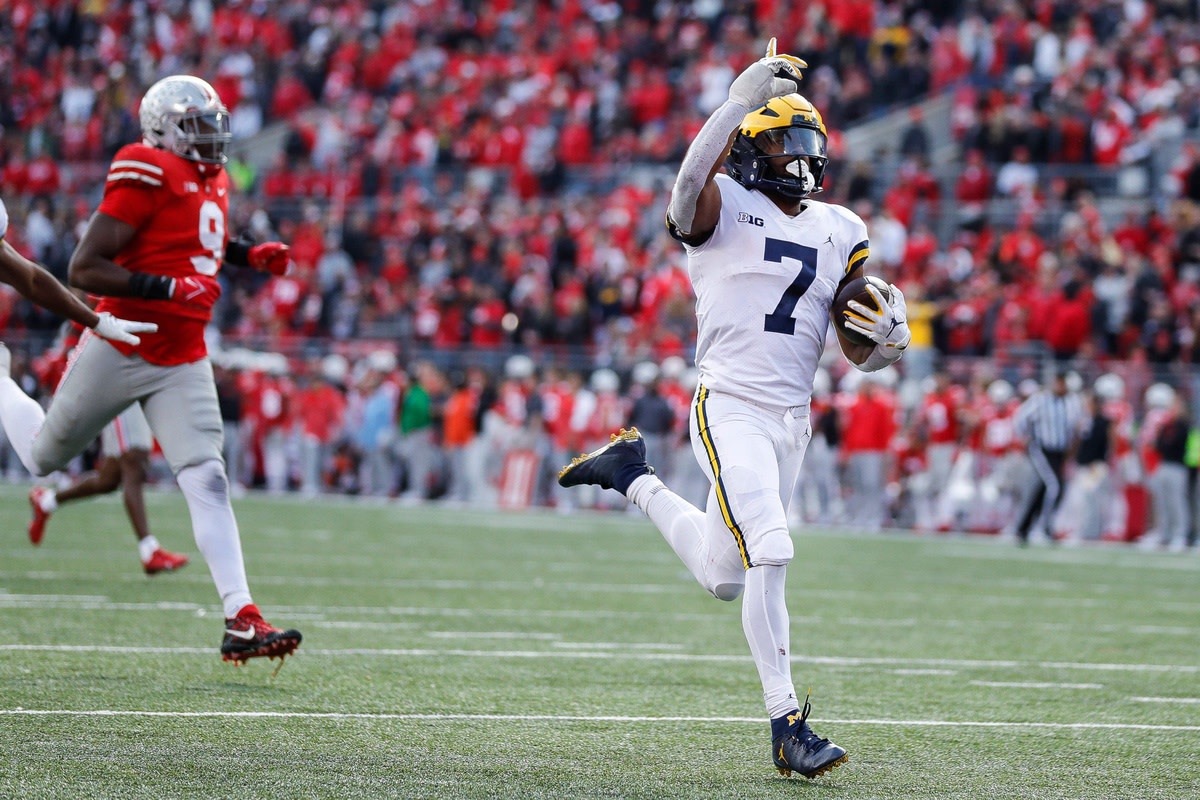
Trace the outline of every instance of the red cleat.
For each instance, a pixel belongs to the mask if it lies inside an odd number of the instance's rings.
[[[35,546],[39,545],[42,540],[47,522],[51,513],[42,509],[41,500],[50,491],[47,487],[37,486],[29,492],[29,501],[31,505],[33,515],[28,527],[28,534],[31,544]]]
[[[143,562],[143,568],[147,575],[152,575],[162,572],[172,572],[186,565],[190,561],[186,556],[169,552],[159,548],[153,553],[149,559]]]
[[[251,605],[242,609],[235,618],[227,618],[225,622],[225,632],[221,647],[222,659],[240,665],[252,658],[264,657],[282,659],[294,652],[301,642],[301,633],[293,629],[283,630],[273,627],[262,618],[256,606]]]

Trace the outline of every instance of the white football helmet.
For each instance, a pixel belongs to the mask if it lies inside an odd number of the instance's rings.
[[[211,85],[202,79],[186,75],[174,75],[159,80],[145,93],[138,114],[145,144],[172,152],[184,158],[202,163],[223,165],[227,160],[225,149],[232,139],[229,112]]]
[[[660,374],[666,381],[678,381],[682,376],[688,366],[687,362],[681,357],[676,355],[665,357],[660,366]]]
[[[344,356],[340,354],[328,354],[321,361],[320,367],[321,375],[330,382],[340,384],[344,383],[349,373],[350,367],[348,359]]]
[[[504,366],[504,374],[507,379],[516,380],[524,380],[533,376],[536,368],[532,358],[526,355],[520,354],[515,354],[507,359]]]
[[[660,373],[658,365],[648,361],[642,361],[634,365],[631,376],[634,383],[644,386],[654,383],[658,378]]]
[[[1148,387],[1145,393],[1144,398],[1145,403],[1148,408],[1157,409],[1167,409],[1174,403],[1176,395],[1174,388],[1167,384],[1159,382]]]
[[[1014,387],[1009,381],[1002,379],[996,379],[989,384],[987,388],[987,395],[990,401],[997,405],[1003,405],[1009,402],[1013,397],[1015,393]]]
[[[367,363],[370,369],[376,372],[384,374],[388,374],[396,370],[398,363],[395,353],[389,350],[380,349],[370,352],[367,357]]]
[[[1104,373],[1097,378],[1094,385],[1094,389],[1097,396],[1104,400],[1114,401],[1123,399],[1125,394],[1125,385],[1123,379],[1118,375],[1114,373]]]
[[[615,393],[619,391],[620,387],[620,379],[616,372],[608,368],[599,368],[592,373],[589,383],[592,391],[599,393]]]

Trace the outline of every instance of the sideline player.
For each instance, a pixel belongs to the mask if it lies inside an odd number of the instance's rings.
[[[776,52],[773,38],[763,59],[749,66],[731,84],[728,100],[711,115],[693,141],[679,171],[667,213],[668,228],[687,250],[689,275],[695,290],[698,324],[696,359],[700,377],[690,417],[692,447],[711,484],[705,512],[670,491],[645,463],[645,444],[636,428],[613,435],[610,445],[579,457],[561,471],[559,481],[564,486],[591,484],[618,490],[647,514],[699,583],[718,599],[731,601],[742,594],[742,626],[758,670],[771,723],[773,762],[783,775],[818,776],[847,760],[846,750],[811,731],[808,698],[800,707],[791,676],[789,618],[785,600],[785,573],[794,551],[786,514],[811,432],[809,402],[836,292],[843,282],[860,276],[870,251],[866,227],[857,214],[810,198],[820,190],[826,166],[827,131],[817,109],[796,91],[805,62]],[[890,304],[874,285],[875,310],[853,302],[848,322],[873,343],[854,346],[835,325],[845,357],[861,371],[881,370],[899,358],[910,340],[902,292],[879,281],[879,287],[890,288]],[[724,163],[729,175],[716,174]]]
[[[190,562],[186,556],[165,550],[150,531],[145,508],[144,491],[153,439],[141,407],[135,403],[131,405],[105,426],[101,434],[101,458],[95,470],[80,476],[67,488],[58,490],[48,486],[35,486],[29,496],[32,512],[28,532],[31,543],[36,546],[42,541],[49,518],[61,505],[95,495],[108,494],[121,487],[126,511],[138,541],[139,556],[146,575],[175,571]]]
[[[70,260],[70,281],[75,287],[100,297],[98,310],[135,314],[159,325],[160,333],[137,346],[106,343],[85,333],[46,413],[9,378],[9,352],[0,348],[0,420],[25,466],[38,476],[59,468],[95,438],[106,424],[131,403],[138,401],[187,501],[196,543],[207,563],[224,606],[225,618],[222,658],[240,664],[253,657],[286,658],[301,642],[299,631],[274,628],[263,619],[250,594],[222,456],[222,426],[211,365],[203,334],[221,290],[216,276],[224,261],[283,275],[289,263],[288,246],[275,242],[254,245],[228,240],[226,226],[230,180],[224,168],[231,135],[228,111],[210,84],[194,76],[176,75],[157,81],[143,97],[139,111],[143,142],[123,146],[110,165],[103,198]]]

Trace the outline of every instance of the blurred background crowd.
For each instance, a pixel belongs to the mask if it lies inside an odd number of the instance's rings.
[[[734,0],[410,0],[402,3],[185,0],[18,2],[0,16],[0,189],[14,219],[9,241],[62,276],[82,225],[98,202],[108,161],[119,146],[140,138],[135,109],[144,90],[162,75],[186,71],[210,80],[232,111],[234,135],[232,230],[289,242],[296,263],[285,278],[228,269],[210,340],[225,383],[234,475],[243,486],[445,497],[465,502],[562,504],[546,471],[612,428],[632,423],[665,439],[663,462],[692,460],[678,425],[680,397],[687,397],[695,319],[683,255],[662,225],[667,194],[687,143],[769,36],[810,63],[803,90],[823,113],[832,137],[825,199],[849,205],[867,221],[873,245],[869,269],[904,288],[915,340],[890,385],[853,381],[833,354],[826,363],[829,433],[842,463],[862,427],[844,424],[860,394],[888,404],[886,505],[877,523],[1004,530],[1003,514],[969,520],[919,486],[931,434],[921,409],[946,379],[957,387],[954,446],[967,454],[1006,384],[1016,399],[1057,370],[1069,370],[1088,394],[1102,375],[1118,378],[1125,424],[1132,447],[1109,460],[1128,486],[1146,486],[1154,465],[1150,387],[1169,387],[1189,422],[1200,414],[1200,29],[1195,2],[1134,0],[922,2]],[[0,321],[36,389],[38,359],[53,346],[58,321],[0,286]],[[845,521],[850,485],[843,479],[801,505],[811,519]],[[1135,491],[1103,534],[1135,539],[1154,524]],[[1003,508],[1007,490],[969,483]],[[645,411],[647,395],[661,394],[672,411]],[[971,474],[989,475],[980,456]]]

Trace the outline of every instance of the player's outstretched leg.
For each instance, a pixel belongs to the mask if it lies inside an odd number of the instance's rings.
[[[606,489],[615,489],[625,495],[630,485],[639,476],[654,474],[654,469],[647,464],[645,442],[637,428],[623,429],[611,436],[610,443],[592,452],[579,455],[559,471],[558,482],[563,488],[586,484],[596,485]]]
[[[50,470],[40,470],[32,455],[33,440],[45,421],[45,412],[37,401],[27,395],[18,383],[11,378],[11,354],[8,348],[0,341],[0,422],[9,441],[21,462],[30,473],[36,476],[46,475]]]
[[[221,646],[222,660],[234,662],[238,667],[251,658],[264,657],[271,659],[278,657],[282,659],[294,652],[301,642],[301,633],[294,629],[281,630],[265,622],[256,605],[252,604],[241,609],[234,618],[226,618],[224,636]]]
[[[845,749],[815,734],[806,721],[812,706],[806,696],[803,712],[798,709],[794,712],[772,720],[772,747],[774,764],[782,775],[788,777],[795,771],[807,778],[814,778],[849,760]]]

